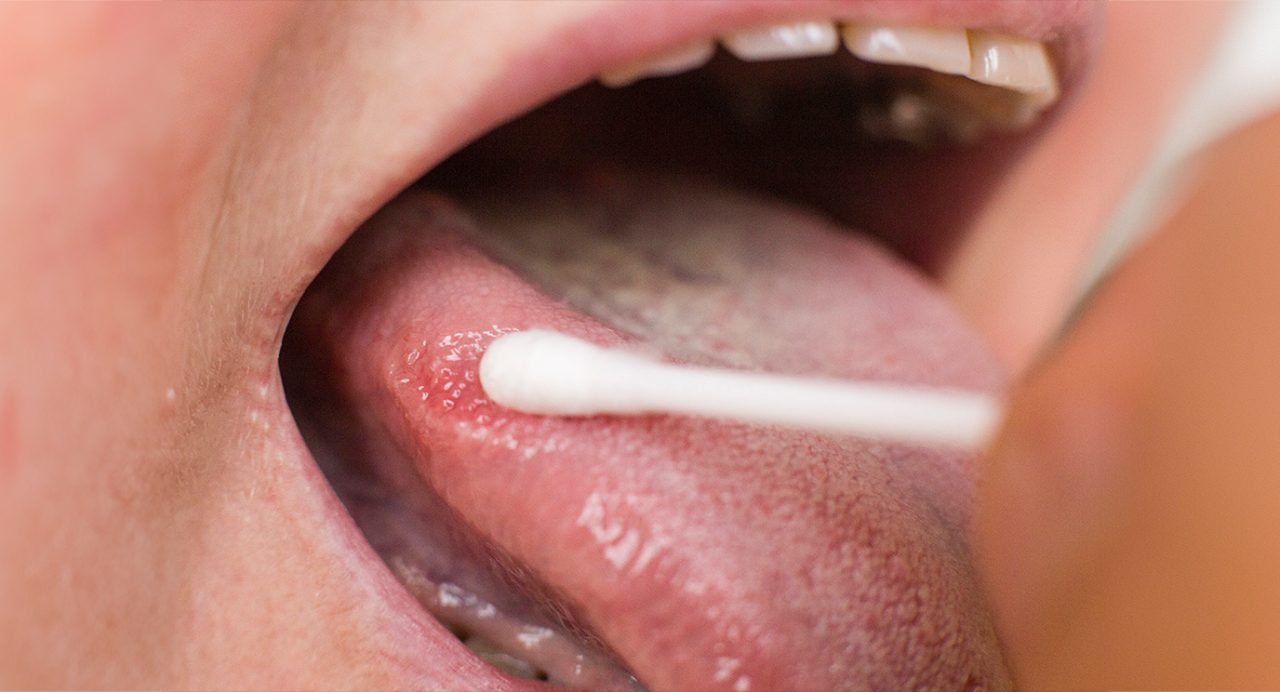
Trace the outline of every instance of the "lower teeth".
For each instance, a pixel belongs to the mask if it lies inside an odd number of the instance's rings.
[[[546,681],[557,685],[579,689],[622,690],[641,690],[639,682],[602,655],[589,652],[563,633],[553,628],[521,622],[502,613],[491,603],[463,588],[451,583],[434,583],[404,558],[393,557],[387,561],[393,572],[420,603],[480,658],[507,674],[518,678]]]
[[[458,538],[448,535],[448,520],[402,502],[401,497],[426,497],[426,492],[395,489],[400,483],[379,479],[385,471],[328,468],[327,475],[361,530],[398,580],[425,609],[479,657],[507,675],[577,689],[636,691],[644,687],[609,655],[555,625],[535,613],[522,614],[517,601],[508,609],[503,595],[520,591],[496,582],[483,566],[489,561],[482,555],[459,558]],[[336,463],[326,458],[325,467]],[[478,589],[461,584],[480,585]]]
[[[472,635],[468,635],[464,632],[455,632],[463,643],[480,658],[499,670],[513,677],[532,680],[549,681],[548,673],[527,661],[508,654],[502,649],[482,637]]]

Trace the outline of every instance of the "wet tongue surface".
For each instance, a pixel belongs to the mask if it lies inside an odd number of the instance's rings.
[[[546,326],[603,344],[630,344],[677,361],[771,371],[991,389],[1001,380],[993,359],[926,282],[872,243],[793,207],[687,180],[643,179],[597,172],[548,182],[543,189],[453,197],[410,190],[383,210],[339,253],[300,307],[294,324],[329,364],[335,396],[348,402],[361,433],[345,432],[348,450],[372,458],[400,496],[381,500],[449,516],[486,547],[469,550],[535,606],[508,603],[600,638],[647,687],[688,689],[802,689],[1008,686],[1007,674],[970,568],[963,530],[971,490],[970,459],[950,453],[732,423],[671,417],[563,419],[522,415],[486,402],[475,372],[486,343],[505,331]],[[433,543],[418,552],[446,551]]]

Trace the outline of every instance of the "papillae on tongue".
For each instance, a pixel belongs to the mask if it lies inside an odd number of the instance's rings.
[[[596,172],[505,190],[452,197],[411,189],[378,213],[339,254],[298,311],[310,334],[339,364],[336,383],[455,513],[606,643],[648,687],[690,689],[802,689],[1008,686],[1004,664],[970,567],[963,530],[970,494],[972,460],[954,454],[731,423],[671,417],[561,419],[522,415],[486,402],[475,372],[486,343],[508,330],[545,326],[606,345],[630,344],[676,361],[779,372],[991,389],[1001,381],[995,362],[927,282],[870,241],[785,204],[686,180],[665,180]]]

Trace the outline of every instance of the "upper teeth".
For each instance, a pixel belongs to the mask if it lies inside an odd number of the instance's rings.
[[[962,75],[977,82],[998,86],[1023,94],[1039,109],[1051,103],[1057,96],[1056,77],[1044,45],[1040,42],[1010,35],[958,28],[880,25],[867,23],[846,24],[839,31],[833,21],[806,21],[782,24],[728,34],[720,40],[737,58],[750,61],[832,54],[837,50],[841,33],[847,49],[860,58],[871,62],[917,66],[943,73]],[[709,61],[715,45],[707,38],[672,51],[601,74],[601,81],[611,86],[621,86],[645,77],[674,74],[699,67]]]
[[[961,28],[907,27],[874,26],[854,24],[845,27],[843,33],[846,45],[851,52],[867,61],[891,64],[903,64],[924,67],[940,72],[965,75],[969,74],[971,63],[970,45],[966,30]]]
[[[670,75],[692,70],[705,64],[714,55],[715,43],[710,39],[706,39],[681,46],[644,61],[627,65],[600,74],[600,81],[609,86],[620,87],[645,77]]]
[[[982,32],[968,32],[972,61],[968,76],[979,82],[1010,88],[1025,93],[1041,96],[1048,102],[1057,97],[1057,86],[1055,77],[1043,44],[1012,36]]]
[[[741,59],[750,61],[832,54],[839,48],[839,39],[835,24],[818,20],[765,27],[760,29],[737,32],[725,36],[722,40],[727,49]]]

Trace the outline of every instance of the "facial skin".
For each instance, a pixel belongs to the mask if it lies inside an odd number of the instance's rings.
[[[0,20],[0,177],[6,241],[0,265],[0,613],[0,686],[402,687],[441,653],[411,649],[348,546],[323,528],[333,506],[292,423],[276,374],[279,339],[302,291],[355,226],[439,157],[477,93],[536,42],[608,7],[599,3],[311,4],[4,6]],[[1275,661],[1259,656],[1280,644],[1280,605],[1270,587],[1279,557],[1268,532],[1280,510],[1261,496],[1280,444],[1271,425],[1280,403],[1270,363],[1276,347],[1267,270],[1280,245],[1266,223],[1277,212],[1263,182],[1277,173],[1243,164],[1280,155],[1280,122],[1258,126],[1208,164],[1215,176],[1157,242],[1110,284],[1064,344],[1036,369],[1026,370],[1068,305],[1079,263],[1158,132],[1152,115],[1169,110],[1216,26],[1216,5],[1110,5],[1106,49],[1080,102],[1017,168],[942,276],[942,284],[1022,380],[1009,428],[995,447],[976,525],[985,578],[1015,674],[1032,686],[1276,683]],[[1247,399],[1247,416],[1213,415]],[[1156,654],[1200,650],[1204,658]]]

